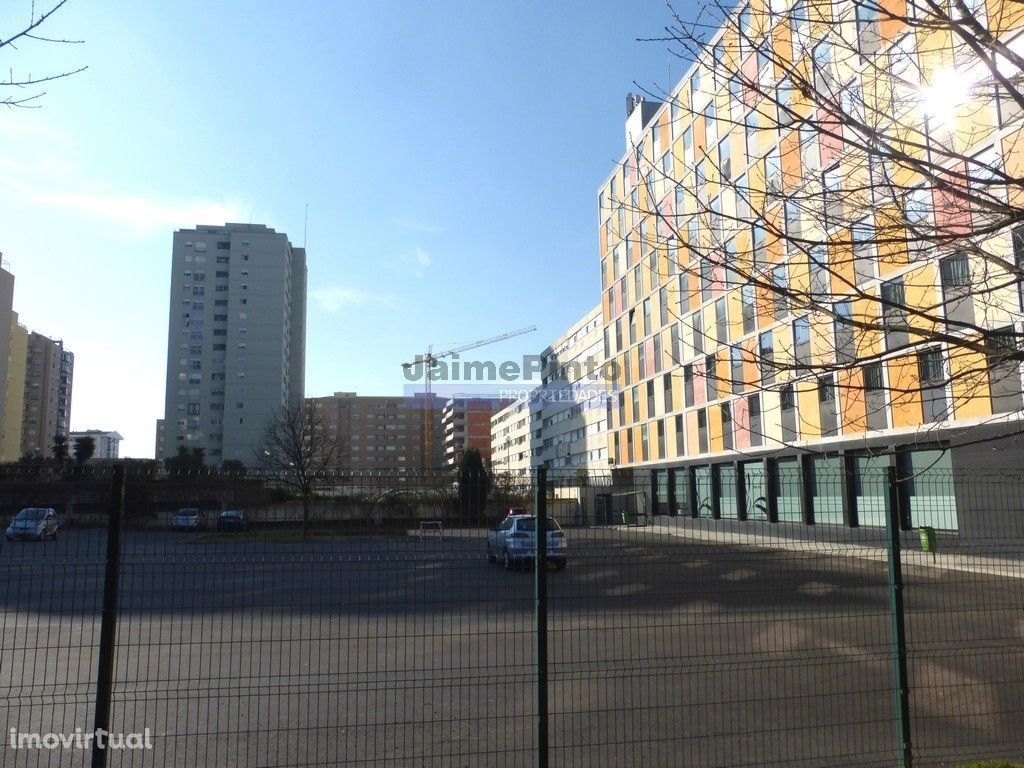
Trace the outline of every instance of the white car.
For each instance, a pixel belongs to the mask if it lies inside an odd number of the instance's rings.
[[[521,565],[533,562],[536,546],[536,523],[533,515],[509,515],[497,526],[488,532],[487,551],[488,561],[493,563],[500,557],[507,570],[513,570]],[[559,571],[567,564],[567,544],[565,536],[557,521],[552,518],[547,518],[547,560]]]
[[[184,508],[177,511],[172,518],[171,525],[174,530],[200,530],[205,528],[205,519],[203,514],[196,508]]]
[[[47,538],[56,539],[58,534],[59,522],[55,510],[51,508],[24,508],[11,521],[4,535],[9,542],[15,539],[32,539],[41,541]]]

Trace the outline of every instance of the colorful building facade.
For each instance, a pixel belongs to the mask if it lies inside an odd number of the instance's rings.
[[[1020,8],[972,1],[937,19],[922,17],[902,2],[772,3],[771,9],[755,1],[727,17],[664,103],[629,98],[626,153],[598,191],[605,356],[615,364],[607,415],[609,460],[613,467],[649,471],[660,510],[700,516],[857,525],[884,524],[890,473],[929,481],[901,484],[903,524],[960,530],[965,499],[955,477],[978,466],[1018,469],[1024,454],[1012,438],[1021,417],[1020,348],[1024,230],[1014,223],[1014,209],[1024,197],[1021,103],[994,73],[1011,70],[1015,52],[1024,50]],[[964,25],[977,37],[990,34],[1009,53],[987,68],[972,51]],[[873,490],[850,486],[850,477],[870,479]]]

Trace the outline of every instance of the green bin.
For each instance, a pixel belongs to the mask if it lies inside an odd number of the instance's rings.
[[[927,553],[932,553],[934,558],[937,547],[935,528],[928,526],[920,526],[919,532],[922,550]]]

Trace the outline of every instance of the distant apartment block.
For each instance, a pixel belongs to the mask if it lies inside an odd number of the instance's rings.
[[[534,466],[540,453],[541,437],[541,412],[537,400],[525,393],[523,397],[515,400],[494,414],[491,419],[491,459],[492,467],[495,472],[505,472],[520,473],[528,471]]]
[[[0,461],[11,461],[20,457],[27,339],[27,330],[18,323],[18,314],[13,310],[14,276],[0,265]]]
[[[485,463],[491,462],[492,452],[491,421],[494,414],[509,404],[512,400],[495,397],[456,397],[448,400],[442,412],[442,425],[444,436],[444,465],[450,469],[458,466],[465,451],[470,448],[478,449]]]
[[[596,305],[545,350],[542,357],[543,363],[541,414],[541,445],[538,463],[550,469],[608,470],[607,439],[607,415],[608,391],[601,374],[604,366],[602,306]]]
[[[69,433],[68,438],[69,450],[72,452],[77,439],[91,437],[95,442],[95,452],[92,459],[119,459],[119,445],[123,438],[117,431],[86,430]]]
[[[74,365],[74,354],[64,349],[62,340],[54,340],[32,331],[27,338],[27,343],[21,447],[21,455],[52,456],[54,438],[58,435],[67,435],[69,431]]]
[[[607,441],[608,392],[604,379],[604,370],[602,307],[594,307],[542,352],[542,385],[496,413],[492,419],[492,464],[496,471],[520,472],[541,466],[556,470],[571,469],[593,471],[608,469]]]
[[[180,447],[203,450],[210,466],[229,459],[255,464],[268,420],[283,407],[301,405],[304,394],[306,296],[306,257],[304,249],[292,246],[287,236],[263,225],[230,223],[222,226],[202,226],[173,233],[166,385],[163,436],[157,459],[175,455]]]
[[[10,352],[6,376],[6,390],[4,396],[2,422],[2,438],[0,438],[0,461],[16,461],[21,455],[22,435],[25,399],[25,382],[29,331],[18,322],[17,313],[12,313],[12,324],[9,344]]]
[[[323,420],[339,447],[336,469],[339,473],[364,473],[381,469],[391,474],[409,473],[414,476],[426,468],[432,469],[440,466],[443,453],[441,418],[443,400],[432,395],[428,402],[422,394],[415,397],[391,396],[360,396],[353,392],[338,392],[331,396],[308,399],[319,411]],[[427,419],[431,420],[431,429],[425,429]]]

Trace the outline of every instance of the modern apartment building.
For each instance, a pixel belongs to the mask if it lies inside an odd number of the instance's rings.
[[[69,450],[73,452],[75,442],[79,439],[89,437],[93,438],[95,445],[95,451],[92,459],[102,460],[119,459],[119,446],[123,438],[117,431],[90,430],[69,432],[68,438]]]
[[[306,256],[304,249],[293,247],[286,235],[262,225],[229,223],[222,226],[198,226],[173,233],[163,451],[157,459],[175,455],[180,447],[204,449],[207,463],[215,466],[229,459],[255,465],[268,421],[282,408],[303,403],[305,354]]]
[[[512,400],[495,397],[469,396],[464,397],[457,396],[448,400],[442,412],[442,422],[444,453],[444,467],[449,468],[457,468],[466,449],[477,448],[486,464],[491,461],[492,451],[491,420],[494,414],[509,404]]]
[[[74,354],[64,349],[62,340],[54,340],[32,331],[27,337],[21,448],[21,455],[52,456],[54,438],[59,435],[66,436],[69,431],[74,365]]]
[[[608,458],[616,469],[650,472],[656,507],[671,514],[865,526],[884,524],[890,470],[919,481],[899,484],[905,525],[984,532],[964,476],[975,468],[1024,466],[1024,449],[1004,437],[1019,430],[1022,406],[1020,354],[1024,228],[1008,226],[1019,203],[1024,154],[1020,107],[955,30],[957,24],[980,25],[1018,54],[1024,50],[1024,18],[1014,4],[996,1],[936,6],[927,18],[867,1],[752,3],[729,15],[663,104],[629,98],[624,155],[599,190],[603,348],[616,367],[608,416]],[[998,66],[1019,84],[1015,68],[1001,59]]]
[[[394,396],[360,396],[353,392],[336,392],[331,396],[312,398],[308,401],[318,409],[325,424],[338,444],[337,473],[367,476],[371,472],[386,472],[391,476],[409,475],[411,479],[422,476],[423,470],[439,468],[443,454],[443,434],[441,426],[442,400],[432,395],[428,402],[422,393],[414,397]],[[432,420],[432,429],[424,429],[428,418]],[[431,445],[427,446],[428,434]]]
[[[523,397],[516,399],[494,414],[491,419],[491,459],[492,467],[495,472],[525,473],[535,466],[540,454],[541,442],[541,411],[538,400],[532,396],[532,392],[523,392]]]
[[[550,469],[563,470],[608,471],[607,443],[607,409],[608,393],[604,377],[604,365],[602,308],[597,304],[544,351],[540,407],[542,444],[537,463]]]

